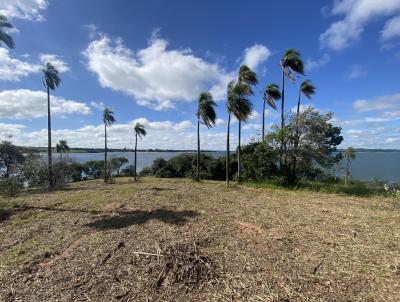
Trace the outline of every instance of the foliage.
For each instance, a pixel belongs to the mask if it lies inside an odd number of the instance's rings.
[[[12,36],[3,30],[3,28],[13,28],[13,25],[8,21],[7,17],[2,14],[0,14],[0,46],[2,41],[2,43],[3,43],[9,48],[13,49],[15,45]]]
[[[118,177],[120,174],[121,167],[125,164],[126,164],[130,161],[125,157],[112,157],[109,163],[110,170],[109,174],[111,175],[115,172]]]
[[[0,177],[3,177],[7,178],[14,173],[16,173],[19,166],[25,161],[25,157],[23,156],[21,148],[14,145],[8,141],[3,141],[0,145]]]
[[[20,176],[22,175],[12,175],[6,178],[0,178],[0,194],[4,197],[11,197],[15,196],[23,190],[24,186],[24,181],[23,177]]]

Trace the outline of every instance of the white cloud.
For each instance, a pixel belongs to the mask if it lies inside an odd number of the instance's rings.
[[[400,0],[386,0],[382,1],[372,0],[336,0],[333,5],[331,12],[332,15],[337,15],[344,16],[343,19],[333,23],[319,38],[321,47],[336,50],[343,49],[349,47],[360,38],[365,26],[374,18],[385,16],[391,16],[400,10]]]
[[[263,63],[268,60],[268,59],[271,55],[271,51],[266,47],[264,45],[256,44],[244,50],[243,61],[242,63],[255,70]]]
[[[43,65],[47,64],[48,62],[52,64],[61,74],[70,70],[68,64],[64,61],[62,60],[60,56],[53,54],[40,54],[39,57],[40,60]]]
[[[25,77],[33,73],[36,73],[40,71],[41,66],[37,65],[38,64],[33,64],[11,57],[8,49],[4,48],[0,48],[0,80],[7,81],[19,81],[23,77]]]
[[[94,108],[98,110],[103,111],[106,106],[105,105],[103,102],[96,102],[92,101],[91,103],[90,101],[90,105]]]
[[[391,19],[386,22],[382,31],[381,34],[382,39],[386,41],[387,40],[400,36],[400,16],[398,16]]]
[[[309,58],[306,61],[305,67],[306,71],[310,71],[317,68],[322,67],[329,63],[331,58],[330,57],[329,55],[325,53],[322,57],[316,60],[313,60]]]
[[[242,128],[244,130],[260,130],[262,128],[262,124],[256,123],[246,123],[248,124],[244,124]]]
[[[382,96],[381,96],[375,99],[371,100],[360,99],[353,102],[353,108],[357,110],[357,111],[364,112],[378,110],[400,110],[400,93],[395,94]],[[387,113],[387,118],[390,114],[391,113]]]
[[[21,119],[29,119],[47,116],[47,94],[43,91],[34,91],[26,89],[20,89],[16,90],[7,90],[0,92],[0,118]],[[59,116],[64,116],[68,114],[83,114],[85,115],[90,113],[90,108],[85,103],[69,100],[56,96],[52,96],[51,103],[52,114]]]
[[[348,73],[347,78],[353,80],[351,79],[355,79],[364,76],[368,74],[364,67],[360,65],[356,64],[350,66]]]
[[[8,139],[10,136],[13,137],[21,134],[23,129],[26,127],[24,125],[16,124],[10,124],[0,123],[0,140]]]
[[[202,90],[210,90],[216,100],[222,99],[225,94],[226,84],[232,76],[224,71],[216,64],[209,63],[202,59],[195,56],[190,49],[171,50],[167,48],[168,44],[166,40],[154,36],[150,39],[148,47],[134,51],[125,47],[121,39],[112,40],[107,35],[101,35],[100,37],[92,41],[83,53],[87,61],[87,68],[97,76],[101,86],[125,93],[135,98],[138,104],[160,110],[173,108],[175,102],[184,101],[193,101]]]
[[[197,141],[196,133],[191,122],[186,120],[177,122],[167,121],[151,121],[145,118],[138,118],[127,123],[121,124],[117,123],[112,125],[108,130],[108,140],[110,148],[116,148],[133,147],[134,143],[133,127],[136,122],[143,123],[147,131],[147,135],[143,137],[140,143],[140,148],[149,149],[195,149]],[[76,129],[56,129],[52,131],[53,142],[55,142],[61,139],[65,139],[71,147],[103,147],[104,141],[104,124],[97,125],[89,125]],[[35,131],[23,131],[28,129],[21,125],[15,133],[13,137],[13,142],[18,145],[39,146],[46,146],[47,142],[47,129],[43,129]],[[226,146],[226,132],[205,131],[205,129],[201,131],[201,137],[202,149],[217,150],[224,150]],[[10,132],[2,132],[11,128],[6,123],[3,128],[0,123],[0,136],[6,137]],[[232,150],[236,147],[237,141],[236,133],[231,133],[231,144]],[[249,137],[243,136],[243,142],[249,141]]]
[[[5,15],[9,18],[19,18],[28,20],[33,21],[44,21],[43,11],[47,8],[48,4],[48,0],[0,0],[0,13]]]
[[[216,126],[223,125],[225,124],[225,120],[220,118],[217,118],[216,121]]]

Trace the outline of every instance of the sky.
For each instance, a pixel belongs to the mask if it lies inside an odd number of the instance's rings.
[[[400,0],[345,0],[271,1],[259,0],[247,1],[211,0],[193,1],[175,0],[117,1],[95,0],[0,0],[0,12],[8,17],[14,26],[9,32],[15,39],[15,49],[10,50],[4,44],[0,45],[0,140],[10,137],[16,145],[47,146],[47,106],[41,71],[46,62],[51,62],[59,70],[62,81],[58,89],[52,92],[52,132],[54,145],[59,139],[65,139],[71,147],[102,147],[104,143],[102,119],[102,110],[108,106],[114,111],[117,122],[109,129],[109,148],[133,148],[133,125],[138,121],[144,124],[149,133],[139,144],[142,149],[196,149],[196,115],[197,97],[201,91],[210,91],[217,103],[217,123],[213,129],[201,128],[202,149],[225,150],[227,115],[225,102],[227,82],[235,77],[241,64],[246,64],[257,72],[259,83],[252,99],[254,110],[249,121],[242,128],[243,143],[260,137],[262,109],[262,91],[268,82],[281,83],[280,59],[286,48],[294,48],[300,51],[305,65],[305,76],[287,84],[285,103],[287,112],[293,109],[297,101],[299,83],[308,78],[318,89],[312,100],[302,99],[303,105],[310,105],[323,113],[334,112],[333,124],[342,127],[344,141],[340,147],[381,148],[400,148],[400,79],[398,71],[400,64]],[[266,123],[268,127],[279,122],[279,113],[268,107],[266,114]],[[232,124],[232,147],[237,143],[237,122]]]

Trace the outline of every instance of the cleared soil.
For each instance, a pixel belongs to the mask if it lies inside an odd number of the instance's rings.
[[[273,189],[259,189],[242,186],[225,187],[224,183],[214,182],[195,183],[188,180],[145,178],[136,183],[120,178],[114,185],[95,181],[72,184],[66,190],[49,193],[29,194],[11,199],[0,199],[0,301],[231,301],[400,301],[400,211],[391,199],[360,198]]]

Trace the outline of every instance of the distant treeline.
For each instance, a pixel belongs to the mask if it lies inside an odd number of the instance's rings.
[[[102,153],[104,152],[104,148],[84,148],[74,147],[76,148],[71,147],[68,153]],[[185,149],[185,150],[163,149],[141,149],[143,150],[138,149],[138,152],[177,152],[192,153],[197,151],[195,150]],[[22,149],[34,152],[45,153],[48,151],[47,147],[31,147],[21,146]],[[125,148],[107,148],[108,152],[134,152],[134,150],[133,149]],[[220,152],[222,151],[208,150],[204,150],[201,152],[208,152],[206,153],[215,152]],[[54,150],[55,152],[55,148],[51,148]]]

